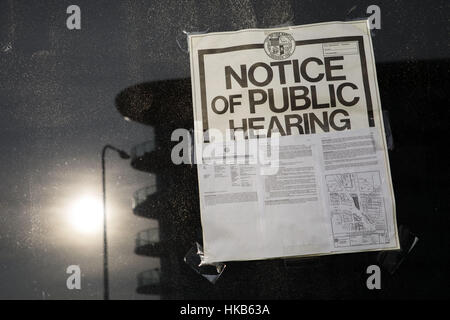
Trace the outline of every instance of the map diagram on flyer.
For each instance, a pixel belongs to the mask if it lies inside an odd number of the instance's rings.
[[[368,172],[349,173],[326,175],[326,181],[330,204],[331,221],[334,240],[334,247],[351,247],[361,245],[388,243],[389,240],[385,206],[382,192],[380,174],[377,170]]]

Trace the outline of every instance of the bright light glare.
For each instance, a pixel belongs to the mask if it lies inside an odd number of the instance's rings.
[[[84,197],[77,200],[72,203],[69,209],[69,217],[71,225],[78,231],[84,233],[94,233],[99,231],[101,227],[102,223],[103,210],[101,201],[94,197]]]

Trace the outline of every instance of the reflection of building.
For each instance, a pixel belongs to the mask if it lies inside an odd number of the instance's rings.
[[[170,289],[174,287],[171,277],[177,274],[178,266],[176,262],[176,251],[173,247],[174,243],[171,238],[173,227],[171,220],[170,195],[166,186],[168,186],[168,173],[158,169],[156,164],[161,160],[155,159],[158,155],[154,145],[154,141],[151,140],[133,147],[131,154],[132,158],[131,164],[135,169],[156,174],[156,182],[140,189],[136,190],[133,196],[132,207],[134,214],[138,216],[158,220],[159,227],[141,231],[137,234],[136,239],[135,253],[140,255],[159,258],[160,264],[160,269],[151,269],[138,274],[137,281],[137,292],[144,294],[157,294],[165,298],[173,296],[173,290]]]
[[[191,113],[190,99],[185,99],[190,96],[190,84],[185,80],[137,85],[124,91],[117,97],[117,106],[120,112],[128,118],[154,127],[155,135],[153,139],[135,146],[131,150],[131,164],[134,169],[153,174],[156,178],[156,182],[138,190],[133,195],[133,202],[132,207],[134,214],[138,216],[157,220],[160,227],[139,232],[136,238],[135,254],[160,258],[160,269],[148,270],[138,275],[137,293],[160,294],[162,298],[183,298],[189,296],[189,289],[205,286],[206,291],[209,284],[196,274],[184,263],[183,258],[194,242],[199,240],[200,228],[196,170],[193,166],[187,165],[178,166],[173,164],[170,157],[172,146],[177,143],[171,141],[172,130],[179,128],[191,129],[193,122]],[[184,105],[177,101],[180,97],[184,98]],[[177,91],[176,97],[171,93],[173,89]]]

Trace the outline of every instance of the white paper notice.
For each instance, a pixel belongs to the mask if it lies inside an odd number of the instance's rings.
[[[195,130],[195,151],[197,160],[205,263],[375,250],[399,249],[395,212],[395,205],[382,118],[370,32],[366,21],[328,23],[282,28],[193,35],[189,37]]]

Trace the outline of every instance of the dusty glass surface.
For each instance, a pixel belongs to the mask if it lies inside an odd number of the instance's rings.
[[[111,299],[208,298],[387,298],[448,297],[449,242],[448,165],[442,149],[448,136],[449,30],[449,1],[296,1],[292,0],[156,1],[28,1],[0,0],[0,163],[1,167],[0,216],[0,299],[103,299],[103,248],[101,151],[104,145],[111,144],[129,153],[131,160],[121,159],[112,149],[106,152],[106,205],[108,216],[109,290]],[[367,265],[383,263],[375,252],[298,260],[278,260],[229,263],[217,283],[211,284],[183,261],[194,242],[201,242],[196,166],[174,165],[170,159],[172,129],[193,127],[189,63],[185,33],[224,31],[367,18],[378,12],[380,25],[373,26],[373,40],[382,107],[389,115],[393,148],[389,154],[397,206],[397,222],[420,239],[398,268],[387,260],[395,274],[383,278],[385,290],[378,292],[368,291],[365,285]],[[72,265],[80,266],[81,289],[68,289],[66,269]],[[80,8],[81,29],[69,29],[74,23],[71,4]],[[407,233],[408,249],[415,238]]]

